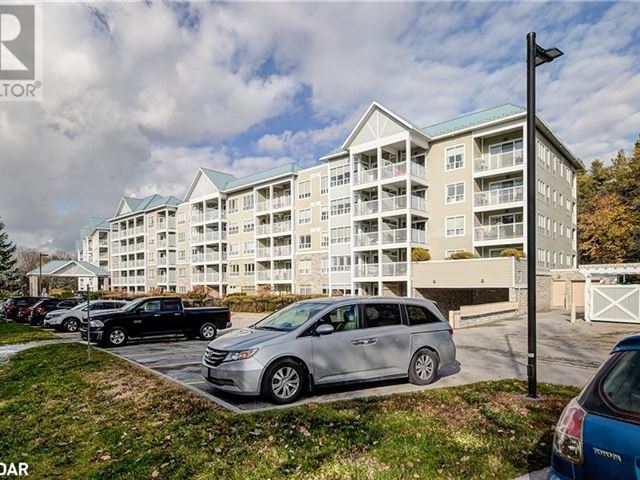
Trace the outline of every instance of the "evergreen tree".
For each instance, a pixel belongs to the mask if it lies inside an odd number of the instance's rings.
[[[16,260],[15,256],[16,246],[9,240],[8,235],[5,231],[5,225],[0,218],[0,298],[2,298],[13,295],[20,292],[21,287],[21,283],[17,273]]]

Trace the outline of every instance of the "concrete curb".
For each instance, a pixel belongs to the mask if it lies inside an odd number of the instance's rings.
[[[513,480],[545,480],[550,470],[550,467],[547,467],[547,468],[532,472],[530,472],[515,479]]]

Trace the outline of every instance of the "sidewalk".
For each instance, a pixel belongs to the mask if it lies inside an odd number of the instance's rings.
[[[8,359],[11,356],[21,351],[32,348],[37,347],[53,344],[66,343],[77,343],[78,339],[68,339],[60,338],[62,339],[50,340],[45,340],[23,343],[0,346],[0,363],[2,363]]]

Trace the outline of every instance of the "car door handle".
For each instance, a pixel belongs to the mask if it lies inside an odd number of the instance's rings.
[[[178,313],[174,313],[174,316],[179,316],[182,314]]]
[[[360,346],[365,344],[365,340],[352,340],[351,343],[355,346]]]
[[[152,316],[156,317],[160,317],[160,314],[155,314]]]
[[[370,338],[363,340],[363,344],[366,345],[372,345],[376,343],[377,343],[378,338],[377,337],[374,337]]]

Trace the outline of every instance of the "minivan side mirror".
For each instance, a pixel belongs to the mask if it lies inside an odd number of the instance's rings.
[[[324,323],[316,327],[316,334],[319,335],[328,335],[334,333],[335,329],[331,324],[329,324]]]

